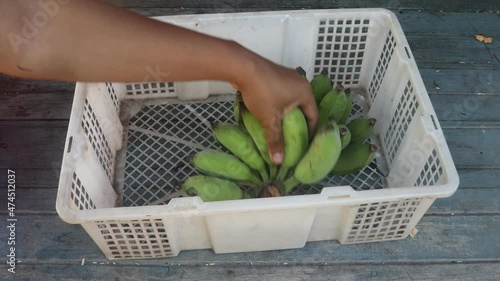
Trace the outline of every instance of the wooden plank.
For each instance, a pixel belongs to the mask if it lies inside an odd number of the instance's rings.
[[[14,122],[8,121],[0,122],[0,168],[48,169],[57,174],[59,169],[62,157],[67,128],[67,121],[28,121],[24,122],[20,121]],[[465,128],[459,127],[445,128],[443,129],[446,139],[451,151],[456,165],[460,167],[492,167],[496,168],[500,167],[500,158],[496,157],[498,153],[491,153],[499,146],[495,145],[500,137],[500,128],[483,128],[481,127]]]
[[[500,188],[488,189],[479,188],[463,189],[459,188],[455,194],[450,197],[436,200],[426,214],[427,215],[455,215],[474,214],[478,215],[483,214],[496,214],[500,215]]]
[[[73,93],[68,92],[50,93],[38,93],[34,92],[27,94],[6,94],[0,96],[0,120],[38,119],[69,119],[73,100]]]
[[[500,94],[439,94],[437,95],[430,95],[431,102],[437,114],[438,120],[457,121],[455,126],[459,126],[461,122],[470,121],[496,121],[500,120],[500,116],[498,113],[498,104],[500,104]]]
[[[49,81],[43,80],[39,80],[21,79],[1,74],[0,75],[0,89],[3,94],[10,94],[33,93],[47,93],[58,92],[72,93],[74,92],[75,84],[71,82]]]
[[[230,9],[242,8],[253,9],[265,8],[266,9],[311,9],[318,8],[322,9],[329,8],[351,8],[366,7],[394,9],[424,10],[439,11],[441,10],[450,12],[455,11],[495,11],[500,9],[500,4],[494,0],[472,1],[462,0],[451,1],[443,0],[423,0],[419,1],[407,0],[390,1],[378,0],[368,2],[365,0],[339,0],[335,1],[321,0],[312,1],[304,0],[290,0],[258,1],[234,0],[229,2],[224,0],[206,1],[202,0],[184,1],[169,1],[153,0],[149,1],[131,0],[106,0],[106,2],[122,7],[133,8],[176,8],[180,7],[184,8],[207,9],[219,9],[223,8]]]
[[[58,186],[59,180],[59,174],[51,168],[42,168],[38,169],[24,168],[14,168],[17,176],[16,181],[16,185],[21,188],[30,188],[34,187],[39,188],[54,188]],[[1,184],[7,182],[3,179],[6,179],[5,172],[0,175],[0,188],[5,186]],[[62,157],[57,164],[57,167],[61,167]],[[56,170],[59,172],[59,169]]]
[[[396,15],[402,27],[405,34],[428,34],[451,35],[465,35],[472,36],[476,34],[485,34],[489,36],[498,36],[500,28],[500,24],[496,13],[485,13],[467,12],[451,13],[445,10],[436,12],[428,11],[411,11],[399,10],[396,8],[392,10]],[[145,16],[161,16],[174,15],[197,14],[227,13],[268,11],[276,9],[256,8],[243,8],[239,7],[235,8],[224,7],[216,8],[156,8],[130,8],[129,10]]]
[[[468,281],[473,280],[496,281],[500,272],[500,263],[479,263],[477,264],[425,264],[375,265],[367,264],[308,266],[277,265],[255,266],[222,266],[214,265],[193,267],[187,266],[160,266],[156,267],[138,266],[87,265],[83,266],[73,265],[20,264],[17,273],[8,275],[6,280],[66,280],[70,281],[83,280],[108,280],[112,277],[121,281],[144,279],[146,275],[148,280],[229,281],[235,280],[248,281],[260,280],[273,281],[280,281],[284,280],[295,281],[309,280],[313,281],[350,280],[374,280],[420,281],[418,280],[435,281],[447,280],[454,281]]]
[[[457,94],[474,94],[478,93],[487,94],[500,94],[500,71],[468,69],[424,69],[420,68],[420,73],[429,94],[440,94],[444,93]]]
[[[396,11],[395,12],[402,27],[405,34],[410,34],[414,33],[419,34],[452,35],[464,35],[473,36],[477,34],[485,34],[489,36],[498,36],[500,31],[500,22],[497,14],[493,13],[450,13],[446,10],[437,12],[401,11]]]
[[[485,45],[477,41],[473,36],[453,35],[440,36],[432,35],[425,35],[409,34],[406,37],[418,66],[421,63],[433,63],[445,65],[452,64],[469,64],[487,67],[498,68],[498,64],[500,63],[498,55],[494,56],[492,54],[500,54],[500,47],[490,44],[487,49]],[[460,45],[460,48],[455,47]]]
[[[417,226],[420,231],[414,239],[377,243],[370,243],[346,245],[341,245],[333,241],[312,242],[300,249],[217,255],[212,250],[184,251],[178,256],[166,259],[157,259],[140,261],[145,265],[159,265],[164,266],[167,262],[188,265],[204,265],[208,263],[229,264],[235,265],[244,262],[258,264],[275,264],[279,263],[314,264],[355,262],[390,261],[406,262],[421,261],[496,261],[500,262],[500,242],[498,235],[500,228],[500,216],[494,215],[487,216],[428,216],[423,218]],[[80,264],[83,257],[89,262],[105,262],[105,258],[95,244],[83,229],[78,225],[71,225],[64,222],[56,215],[17,215],[16,233],[18,242],[17,257],[23,262],[35,262],[39,260],[58,263]],[[133,264],[133,261],[116,261],[117,264]],[[5,241],[6,232],[0,232],[0,240]],[[0,251],[5,252],[6,243],[0,245]],[[5,220],[5,215],[1,215],[0,219]]]
[[[500,161],[497,142],[500,137],[500,129],[486,129],[476,128],[466,129],[458,127],[459,128],[445,128],[443,129],[447,143],[451,152],[455,165],[462,167],[500,167]]]
[[[459,167],[458,171],[460,179],[460,186],[466,188],[496,188],[500,187],[500,170],[491,169],[460,169]]]
[[[450,110],[449,117],[455,120],[464,118],[457,109],[461,107],[483,105],[491,107],[498,103],[498,96],[477,96],[458,97],[454,96],[432,97],[435,94],[468,94],[472,93],[491,94],[500,94],[500,71],[465,69],[444,69],[440,70],[430,69],[421,69],[420,71],[427,90],[429,93],[436,109],[443,108]],[[50,119],[69,119],[74,92],[35,93],[13,94],[0,95],[0,120]],[[475,114],[483,114],[494,113],[495,111],[480,109]],[[448,103],[456,105],[452,107],[448,107]],[[438,118],[444,120],[443,113]],[[468,117],[468,120],[478,120],[473,118]]]
[[[67,122],[52,121],[50,122],[35,121],[31,122],[16,122],[12,123],[6,122],[0,122],[0,167],[13,169],[20,168],[27,168],[50,169],[55,173],[59,170],[63,153],[65,138],[67,131]]]
[[[448,96],[438,97],[432,97],[435,94],[469,94],[473,93],[490,94],[500,94],[500,71],[465,69],[444,69],[440,70],[430,69],[421,69],[420,71],[427,90],[433,99],[434,106],[438,112],[440,120],[444,120],[443,115],[448,114],[451,119],[456,120],[463,117],[458,109],[467,107],[467,108],[485,105],[491,107],[498,103],[498,96],[490,97],[491,96],[477,97],[473,95],[465,97]],[[55,92],[53,93],[33,93],[0,95],[0,120],[50,119],[68,119],[71,111],[73,92]],[[494,111],[481,109],[474,112],[481,115],[496,112]],[[446,108],[445,112],[439,111],[438,108]],[[475,119],[468,116],[468,120],[483,120],[481,119]],[[456,105],[451,107],[448,104]],[[481,103],[481,101],[486,101],[486,103]],[[446,113],[449,109],[450,113]]]
[[[428,211],[426,215],[448,215],[452,214],[456,215],[487,214],[496,214],[500,215],[500,188],[459,188],[453,196],[446,198],[436,200]],[[55,206],[57,192],[57,188],[17,188],[16,195],[16,212],[19,214],[56,214]],[[5,214],[5,210],[0,210],[0,212]]]
[[[55,215],[56,213],[55,205],[56,205],[57,188],[21,188],[17,187],[16,192],[16,213],[21,214],[39,213],[43,213]],[[0,210],[0,213],[4,211],[6,210]]]

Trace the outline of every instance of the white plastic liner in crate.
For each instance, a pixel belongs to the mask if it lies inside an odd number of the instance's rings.
[[[62,219],[69,223],[82,225],[109,259],[150,258],[174,256],[183,250],[210,248],[220,253],[283,249],[303,247],[307,241],[338,240],[341,244],[405,239],[436,198],[451,196],[458,187],[459,179],[441,129],[405,37],[396,18],[391,12],[381,9],[354,9],[350,10],[313,10],[162,17],[158,19],[217,36],[232,39],[277,63],[293,68],[301,65],[307,72],[309,79],[326,67],[334,83],[340,82],[353,90],[355,103],[353,115],[375,117],[378,121],[370,141],[380,146],[380,154],[370,166],[353,175],[329,177],[319,184],[298,187],[294,196],[204,203],[198,197],[174,198],[181,182],[196,171],[188,162],[191,155],[205,148],[221,149],[212,136],[209,124],[215,121],[232,121],[232,88],[226,83],[212,81],[135,83],[129,84],[107,83],[77,83],[63,161],[57,200],[57,210]]]

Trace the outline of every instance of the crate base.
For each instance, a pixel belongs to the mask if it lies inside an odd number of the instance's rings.
[[[167,204],[170,198],[179,196],[178,190],[183,181],[189,176],[200,173],[189,163],[191,157],[196,153],[205,149],[225,150],[215,139],[212,133],[211,124],[215,122],[233,122],[233,106],[234,95],[229,94],[209,98],[208,100],[192,101],[182,101],[171,99],[129,100],[122,104],[121,110],[129,113],[121,115],[131,116],[122,120],[125,130],[125,147],[119,154],[117,158],[117,170],[115,182],[118,187],[118,192],[123,199],[120,206],[141,206],[153,204]],[[301,185],[294,190],[292,195],[319,194],[324,186],[341,186],[350,185],[356,190],[382,189],[386,187],[385,177],[387,173],[386,162],[383,151],[380,151],[375,161],[358,173],[344,176],[336,176],[330,175],[319,183],[312,185]],[[365,91],[361,89],[353,89],[352,96],[354,105],[351,119],[367,115],[369,108]],[[368,141],[382,148],[378,136],[372,135]]]

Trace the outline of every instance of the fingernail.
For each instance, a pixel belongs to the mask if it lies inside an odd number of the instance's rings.
[[[282,153],[274,153],[272,158],[273,162],[277,164],[281,164],[283,160],[283,156]]]

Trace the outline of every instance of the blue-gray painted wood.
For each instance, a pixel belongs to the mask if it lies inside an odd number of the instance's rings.
[[[432,205],[426,214],[427,215],[454,215],[475,214],[479,215],[486,214],[495,214],[500,215],[500,188],[493,188],[489,189],[481,188],[475,188],[465,189],[459,188],[453,196],[446,198],[437,199]]]
[[[134,280],[138,279],[161,280],[327,280],[335,279],[352,280],[498,280],[500,264],[500,217],[499,213],[500,163],[495,157],[499,152],[496,143],[500,136],[500,116],[495,108],[500,92],[500,73],[499,48],[500,18],[498,13],[473,13],[477,11],[500,11],[500,2],[496,0],[474,1],[425,0],[373,1],[358,0],[318,1],[297,0],[257,1],[166,1],[108,0],[146,15],[162,15],[166,14],[351,7],[386,7],[395,11],[408,38],[425,84],[442,125],[460,175],[461,185],[453,197],[438,200],[432,205],[428,213],[417,226],[420,231],[416,238],[401,241],[353,245],[342,245],[332,242],[309,243],[302,249],[253,253],[218,255],[209,250],[184,252],[177,258],[134,261],[115,261],[119,268],[104,258],[95,244],[80,226],[63,223],[54,212],[55,194],[67,125],[67,121],[26,121],[22,122],[0,121],[0,168],[16,168],[18,176],[18,234],[20,263],[18,275],[4,277],[13,280],[110,280]],[[10,78],[0,75],[0,120],[67,119],[75,83],[34,81]],[[473,38],[478,32],[494,36],[494,42],[486,47]],[[0,191],[4,190],[4,173],[0,174]],[[5,241],[6,231],[0,231],[0,241]],[[5,252],[6,244],[0,243],[0,252]],[[0,219],[5,221],[5,211],[0,211]],[[86,266],[80,266],[81,258],[86,258]],[[480,261],[485,263],[461,264]],[[478,108],[473,111],[475,101]]]
[[[454,35],[462,35],[473,36],[477,34],[483,34],[490,36],[497,37],[500,33],[500,21],[497,13],[451,13],[446,10],[434,12],[402,11],[395,11],[396,14],[405,34],[409,34],[414,33],[419,34]]]
[[[13,169],[18,168],[27,168],[50,169],[57,175],[62,159],[68,123],[67,121],[54,121],[48,122],[38,121],[20,122],[22,121],[13,122],[5,121],[0,123],[0,167]],[[0,187],[4,184],[0,182]]]
[[[31,187],[40,188],[54,188],[58,186],[59,177],[60,176],[54,173],[52,168],[16,168],[15,170],[18,177],[16,179],[16,186],[20,188],[33,188]],[[0,184],[0,188],[5,187],[5,185],[1,183],[5,183],[6,176],[5,173],[0,173]],[[61,162],[58,162],[60,167]],[[61,157],[60,161],[63,159]]]
[[[499,68],[499,58],[492,55],[500,53],[500,44],[489,44],[486,48],[485,44],[478,42],[473,36],[453,35],[423,35],[409,34],[406,37],[418,66],[421,63],[436,63],[441,65],[456,64],[473,64],[472,68],[479,66],[487,68]]]
[[[464,188],[500,188],[500,170],[488,169],[483,169],[473,168],[471,169],[458,169],[460,180],[460,186]]]
[[[36,91],[32,91],[32,93],[17,94],[8,94],[0,95],[0,120],[4,120],[47,119],[69,119],[73,100],[73,92],[43,93],[37,93]]]
[[[257,280],[276,281],[286,280],[291,281],[299,281],[366,280],[379,281],[383,280],[406,281],[464,281],[477,280],[478,276],[483,281],[497,281],[500,274],[500,263],[452,264],[376,264],[303,266],[279,265],[253,266],[249,265],[231,266],[209,265],[197,267],[172,265],[164,266],[145,266],[141,265],[127,266],[106,265],[85,264],[85,266],[73,265],[74,266],[60,265],[21,264],[16,275],[6,275],[7,280],[42,280],[46,281],[61,280],[75,281],[86,280],[112,280],[129,281],[142,280],[161,281],[165,280],[218,281],[253,281]]]
[[[494,0],[473,1],[461,0],[452,1],[442,0],[420,0],[422,1],[406,0],[391,1],[379,0],[370,1],[362,0],[339,0],[335,1],[321,0],[312,1],[304,0],[276,0],[271,2],[263,1],[258,1],[236,0],[230,1],[219,0],[206,2],[202,0],[184,1],[180,0],[172,1],[150,0],[152,1],[128,0],[106,0],[106,2],[122,7],[143,9],[148,8],[174,8],[214,10],[227,9],[267,9],[271,10],[282,9],[346,8],[353,8],[378,7],[390,9],[417,10],[429,10],[437,12],[441,10],[450,12],[451,11],[495,11],[500,9],[500,3]]]
[[[421,69],[420,71],[427,90],[431,96],[431,100],[440,120],[461,120],[465,117],[461,112],[478,114],[482,119],[467,117],[468,120],[481,120],[489,116],[493,117],[484,120],[500,120],[500,115],[496,114],[496,110],[490,110],[497,102],[498,96],[490,97],[491,94],[500,95],[500,71],[466,69],[468,70],[448,69]],[[51,119],[68,119],[71,109],[73,97],[73,90],[45,93],[36,92],[28,93],[22,87],[17,90],[26,92],[19,95],[11,92],[0,96],[0,120]],[[453,96],[433,97],[437,94],[470,94],[467,96]],[[43,83],[38,85],[46,90],[50,90],[58,87]],[[30,83],[39,84],[38,80]],[[472,108],[475,112],[470,112]],[[486,109],[481,106],[485,105]]]
[[[444,216],[425,216],[417,226],[419,233],[414,239],[387,242],[345,245],[341,245],[332,241],[310,242],[302,249],[216,255],[210,250],[183,251],[178,257],[163,259],[142,260],[141,264],[163,265],[167,262],[182,264],[201,265],[208,263],[233,264],[248,263],[275,264],[284,262],[302,264],[306,263],[310,264],[385,261],[422,261],[492,260],[500,262],[500,240],[498,236],[500,229],[500,216],[496,215],[466,216]],[[64,262],[72,264],[80,264],[82,257],[88,261],[104,262],[105,258],[92,240],[80,226],[67,224],[54,215],[18,215],[17,230],[17,238],[20,242],[17,251],[17,255],[21,261],[29,262],[44,261],[48,263]],[[115,261],[119,264],[134,264],[132,260]],[[5,252],[6,243],[0,244],[0,252]],[[1,241],[5,241],[6,232],[1,232],[0,237]],[[6,215],[1,215],[0,219],[4,220]]]
[[[420,73],[425,84],[427,90],[429,94],[440,94],[444,93],[453,94],[475,94],[479,93],[488,94],[500,94],[500,71],[469,69],[420,69]]]
[[[500,167],[500,163],[498,141],[500,138],[500,129],[488,129],[474,128],[470,129],[458,128],[444,128],[443,130],[455,164],[460,167]]]
[[[39,80],[21,79],[1,74],[0,75],[0,93],[5,94],[35,93],[50,93],[73,92],[75,87],[75,83],[70,82],[50,81]]]
[[[431,95],[430,98],[439,120],[448,121],[456,121],[454,122],[447,122],[447,125],[460,126],[465,122],[470,121],[479,121],[483,122],[490,121],[500,121],[500,115],[498,111],[498,106],[500,103],[500,93],[498,94],[445,94]]]

